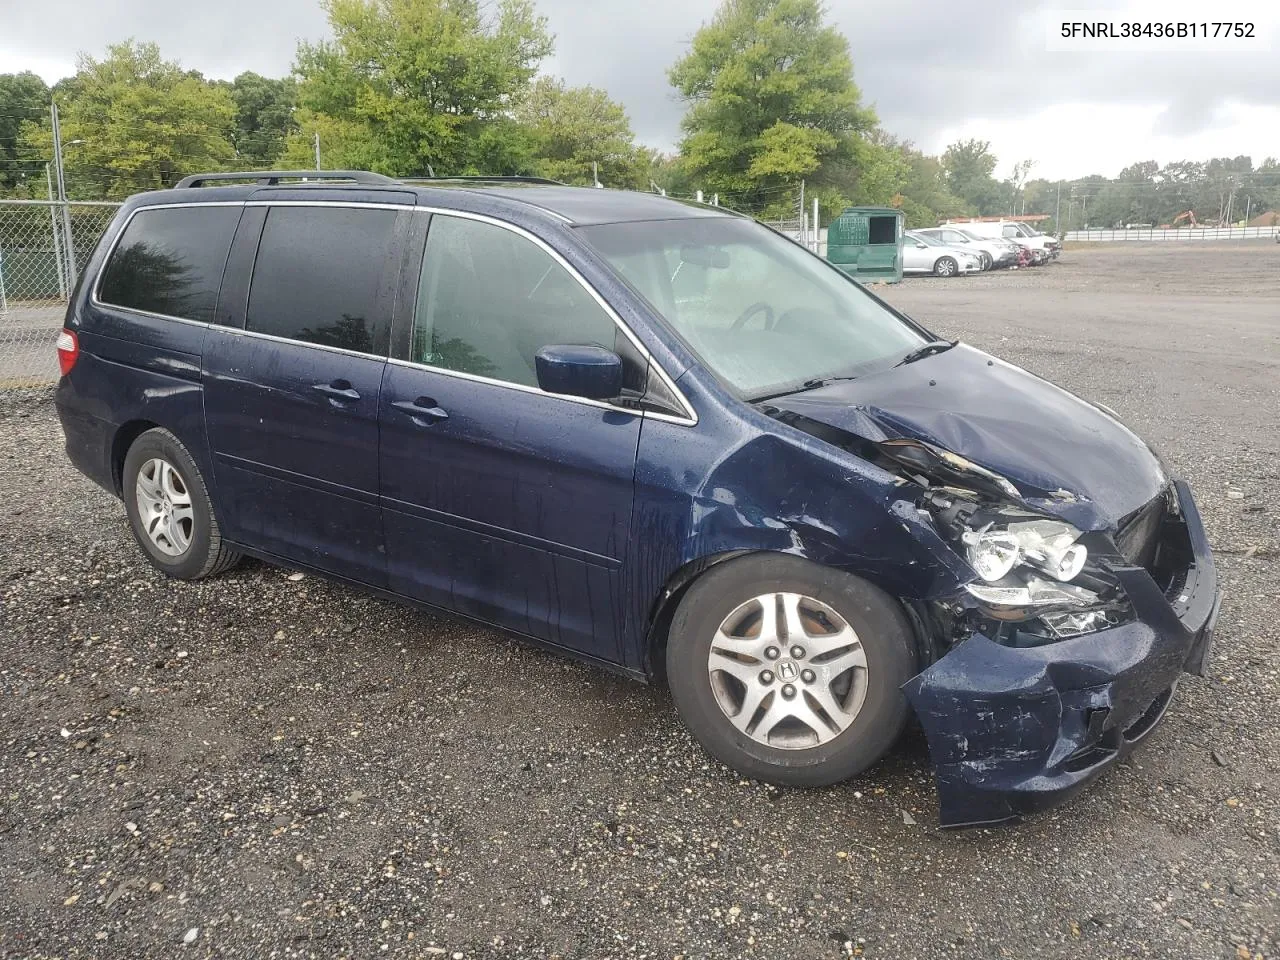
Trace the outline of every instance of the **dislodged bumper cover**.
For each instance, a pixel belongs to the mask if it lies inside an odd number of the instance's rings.
[[[1139,742],[1161,717],[1182,671],[1204,673],[1219,603],[1215,568],[1198,511],[1184,483],[1174,484],[1195,559],[1181,591],[1171,602],[1143,567],[1114,568],[1134,608],[1136,619],[1120,626],[1033,648],[1012,648],[975,633],[903,686],[926,733],[937,777],[942,825],[959,826],[998,822],[1051,805],[1073,794]]]

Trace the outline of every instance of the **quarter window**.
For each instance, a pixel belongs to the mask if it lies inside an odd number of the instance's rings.
[[[102,302],[121,307],[202,322],[212,321],[223,271],[241,209],[238,205],[225,207],[193,206],[139,211],[130,219],[104,270],[98,296]]]
[[[528,386],[537,386],[534,355],[544,346],[554,344],[596,344],[616,351],[623,342],[615,322],[581,283],[541,247],[515,232],[493,224],[457,217],[434,215],[431,222],[423,262],[410,356],[413,361],[445,369]],[[635,389],[644,371],[623,349],[625,386]]]
[[[397,273],[395,233],[396,210],[337,207],[278,207],[271,208],[265,222],[252,277],[247,314],[246,329],[283,338],[385,356],[390,328],[389,294]]]

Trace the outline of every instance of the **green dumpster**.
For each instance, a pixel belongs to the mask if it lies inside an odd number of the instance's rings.
[[[827,260],[860,281],[876,281],[897,282],[902,279],[902,252],[903,214],[901,210],[885,207],[851,207],[846,209],[829,225],[827,241]]]

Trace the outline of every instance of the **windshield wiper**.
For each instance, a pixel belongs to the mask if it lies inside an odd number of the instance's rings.
[[[907,353],[895,366],[901,366],[947,350],[958,344],[959,340],[954,341],[936,340],[925,344]]]
[[[802,389],[807,390],[823,387],[835,382],[857,380],[857,377],[849,375],[843,376],[835,376],[815,378],[805,381],[802,385]]]
[[[859,379],[851,375],[837,376],[809,379],[797,386],[790,387],[783,390],[746,399],[748,403],[761,403],[773,399],[819,388],[838,381],[847,381]]]

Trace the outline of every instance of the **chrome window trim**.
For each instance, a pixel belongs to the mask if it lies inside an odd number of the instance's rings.
[[[623,407],[609,402],[561,394],[552,393],[541,388],[504,380],[393,358],[389,358],[387,362],[396,366],[412,369],[419,369],[442,375],[473,382],[502,387],[530,394],[554,398],[638,417],[645,415],[645,411]]]
[[[698,423],[697,413],[687,398],[640,340],[612,307],[572,264],[542,239],[521,227],[488,215],[435,207],[415,207],[416,210],[435,215],[456,217],[494,225],[514,233],[530,241],[546,253],[565,270],[593,298],[646,361],[650,370],[655,372],[684,408],[686,416],[682,417],[666,414],[645,412],[647,416],[652,416],[691,427]],[[585,398],[573,398],[503,381],[466,374],[466,378],[484,382],[511,385],[552,396],[581,401]],[[425,364],[403,361],[407,365],[444,373],[456,372]],[[592,405],[600,404],[610,409],[634,413],[627,408],[598,401],[584,401]]]
[[[146,316],[167,319],[206,327],[212,324],[207,321],[201,321],[148,311],[122,305],[109,303],[100,299],[100,288],[103,278],[120,241],[135,217],[141,212],[153,210],[180,209],[191,207],[244,207],[244,201],[197,201],[199,202],[140,205],[131,212],[113,238],[103,261],[103,268],[99,270],[90,293],[90,303],[95,306],[128,311]]]
[[[291,345],[302,346],[378,362],[388,362],[389,358],[383,355],[352,350],[335,346],[279,336],[256,331],[214,324],[209,324],[211,328],[219,331],[223,331],[231,336],[241,336],[281,343]]]
[[[263,200],[202,201],[144,205],[133,209],[113,239],[89,298],[94,305],[225,331],[231,335],[244,335],[287,344],[297,344],[351,356],[385,361],[412,368],[420,368],[442,374],[558,398],[586,405],[655,419],[683,426],[695,426],[699,421],[697,413],[683,392],[614,309],[572,264],[546,242],[526,229],[493,216],[444,207],[342,200]],[[534,387],[445,369],[433,366],[237,328],[150,312],[104,302],[99,297],[99,289],[107,266],[127,228],[138,213],[149,210],[232,206],[236,207],[305,206],[414,211],[431,215],[452,216],[493,225],[517,234],[540,248],[572,276],[606,313],[683,407],[685,416],[631,409],[607,402],[550,393]]]

